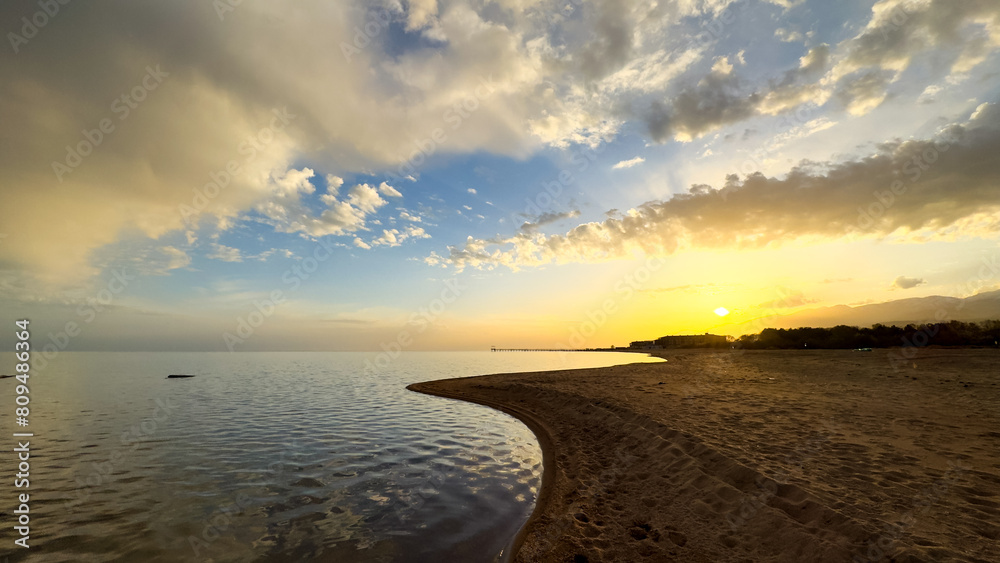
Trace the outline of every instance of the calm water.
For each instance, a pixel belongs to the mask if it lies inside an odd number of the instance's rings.
[[[31,378],[31,517],[30,550],[9,551],[14,536],[9,528],[0,551],[12,561],[342,561],[347,562],[494,561],[530,514],[541,481],[541,453],[532,433],[517,420],[489,408],[405,391],[411,382],[477,374],[597,366],[656,360],[633,354],[589,353],[405,353],[376,374],[365,374],[366,353],[63,353]],[[15,490],[8,479],[1,505],[5,522],[11,522]],[[3,427],[13,432],[12,407],[0,409]],[[4,396],[11,397],[16,380],[0,380]],[[4,455],[4,475],[13,475],[12,455]],[[170,373],[199,374],[193,379],[164,379]]]

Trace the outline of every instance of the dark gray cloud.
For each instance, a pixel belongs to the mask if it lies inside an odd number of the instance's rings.
[[[579,217],[581,213],[579,210],[571,210],[566,212],[550,212],[544,213],[530,221],[524,222],[520,227],[521,232],[532,232],[537,231],[540,227],[560,221],[565,219]]]
[[[776,114],[792,110],[804,103],[811,101],[822,104],[827,97],[816,81],[829,69],[830,49],[828,45],[822,44],[811,49],[801,58],[799,66],[785,71],[779,79],[769,81],[766,85],[755,89],[749,81],[741,78],[732,68],[715,68],[695,85],[685,87],[669,101],[655,101],[644,117],[650,135],[656,142],[664,142],[672,138],[689,140],[728,125],[740,122],[760,114]]]
[[[713,71],[694,86],[683,90],[671,100],[669,105],[657,103],[653,104],[646,116],[647,128],[652,138],[658,142],[663,142],[673,137],[685,140],[696,138],[707,132],[724,125],[744,120],[756,114],[761,98],[757,93],[745,93],[746,88],[736,76]]]
[[[894,281],[892,285],[893,288],[907,290],[927,283],[924,279],[904,276],[899,276]]]
[[[584,77],[589,81],[598,80],[619,69],[629,60],[633,46],[633,23],[628,13],[630,2],[619,6],[617,2],[602,2],[594,4],[596,10],[599,14],[590,30],[591,34],[581,52],[576,55],[580,62],[580,69]]]

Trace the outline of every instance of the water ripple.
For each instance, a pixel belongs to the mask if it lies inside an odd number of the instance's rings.
[[[181,354],[62,353],[32,383],[32,475],[32,544],[43,548],[19,555],[23,561],[297,561],[313,559],[350,562],[451,560],[490,561],[507,544],[533,509],[542,471],[541,454],[534,436],[520,422],[489,408],[407,392],[404,386],[415,381],[502,371],[520,371],[601,365],[641,360],[636,355],[556,354],[409,353],[380,374],[364,376],[365,353]],[[165,380],[168,373],[196,373],[196,379]],[[11,427],[10,413],[0,410],[0,417]]]

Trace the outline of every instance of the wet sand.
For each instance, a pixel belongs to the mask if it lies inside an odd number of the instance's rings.
[[[905,368],[893,369],[885,351],[672,351],[660,354],[667,362],[582,370],[485,376],[420,383],[410,386],[412,390],[492,406],[520,418],[537,434],[544,452],[545,473],[537,508],[517,539],[516,561],[570,562],[629,561],[749,562],[754,561],[1000,561],[1000,351],[921,349]]]

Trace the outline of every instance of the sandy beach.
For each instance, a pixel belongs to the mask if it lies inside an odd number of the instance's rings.
[[[641,561],[743,562],[760,561],[1000,561],[1000,351],[921,349],[905,368],[894,370],[885,351],[670,351],[660,354],[666,362],[581,370],[484,376],[419,383],[409,387],[416,391],[483,404],[506,411],[525,422],[537,435],[544,451],[545,477],[536,510],[518,538],[516,560],[554,562]]]

